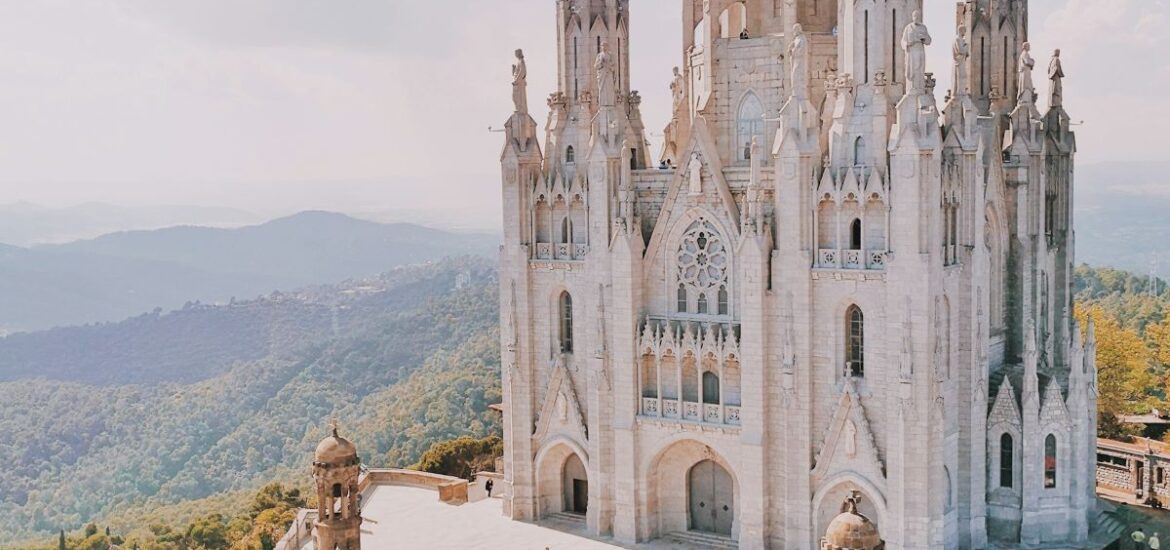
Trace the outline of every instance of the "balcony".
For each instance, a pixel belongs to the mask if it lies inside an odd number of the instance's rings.
[[[641,416],[646,417],[676,420],[721,426],[740,426],[740,406],[712,404],[703,404],[675,399],[644,397],[642,401]]]
[[[889,257],[889,252],[883,250],[818,249],[816,268],[825,269],[858,270],[885,270]]]
[[[562,243],[538,243],[536,246],[535,260],[550,261],[580,261],[584,260],[589,251],[588,245],[584,244]]]

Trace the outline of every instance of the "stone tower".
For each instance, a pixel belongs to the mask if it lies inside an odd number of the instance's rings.
[[[1056,55],[1046,72],[1056,91],[1045,101],[1035,95],[1025,0],[971,0],[957,3],[958,40],[937,45],[921,18],[922,0],[685,0],[683,63],[672,80],[673,106],[662,170],[648,165],[637,93],[628,89],[629,6],[622,0],[558,0],[559,90],[552,95],[543,153],[526,106],[526,66],[514,69],[515,104],[502,157],[505,236],[500,259],[505,410],[505,514],[523,521],[563,512],[578,513],[589,530],[625,542],[692,536],[729,539],[742,548],[817,548],[848,498],[888,548],[945,548],[1084,543],[1093,525],[1095,372],[1092,329],[1084,341],[1071,315],[1073,136],[1063,106],[1063,71]],[[942,94],[924,58],[927,47],[951,48],[956,87]]]
[[[318,504],[318,514],[315,528],[316,548],[320,550],[361,550],[361,535],[360,528],[362,521],[359,498],[358,483],[360,471],[360,460],[355,446],[349,441],[339,436],[337,427],[333,424],[331,435],[325,438],[316,448],[313,466],[314,479]]]

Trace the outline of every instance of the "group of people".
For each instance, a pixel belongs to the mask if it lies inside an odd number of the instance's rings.
[[[1161,550],[1161,543],[1157,531],[1150,536],[1148,538],[1140,527],[1132,533],[1131,538],[1134,544],[1134,549],[1143,550],[1147,549],[1152,550]]]

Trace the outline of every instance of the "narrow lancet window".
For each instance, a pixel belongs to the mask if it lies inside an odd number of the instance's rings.
[[[1055,488],[1057,485],[1057,442],[1054,434],[1049,434],[1045,440],[1044,471],[1044,484],[1045,488]]]
[[[1000,445],[1000,462],[999,469],[1000,475],[999,486],[1003,488],[1012,488],[1014,475],[1014,442],[1011,435],[1006,433],[1001,436]]]
[[[560,349],[562,353],[573,353],[573,313],[572,298],[568,292],[562,293],[559,301],[560,317],[559,329],[560,345]]]
[[[861,310],[856,306],[851,306],[847,312],[846,319],[847,323],[846,356],[846,375],[854,377],[864,377],[864,318]]]

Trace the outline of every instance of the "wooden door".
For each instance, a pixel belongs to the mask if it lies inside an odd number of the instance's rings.
[[[690,525],[691,530],[727,535],[731,534],[734,517],[734,490],[730,474],[721,466],[710,460],[705,460],[694,466],[688,475],[689,491]]]

